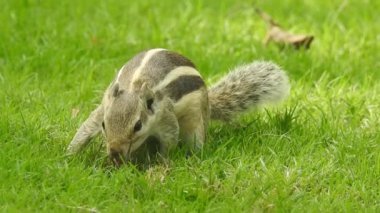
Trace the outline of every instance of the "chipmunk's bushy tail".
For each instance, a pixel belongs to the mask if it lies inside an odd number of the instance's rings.
[[[290,90],[290,86],[288,78],[285,72],[277,65],[271,62],[258,61],[247,65],[240,66],[236,68],[209,89],[208,93],[211,112],[211,119],[222,120],[229,120],[239,113],[258,106],[268,103],[276,103],[286,98],[289,94]]]

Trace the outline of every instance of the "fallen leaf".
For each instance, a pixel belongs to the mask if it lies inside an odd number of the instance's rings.
[[[306,49],[310,48],[310,46],[313,40],[314,40],[314,36],[311,35],[295,34],[288,32],[285,30],[267,14],[264,12],[258,9],[256,9],[256,11],[267,24],[268,24],[269,28],[265,37],[264,42],[265,45],[268,45],[271,41],[282,46],[290,45],[293,46],[297,49],[298,49],[302,47]]]

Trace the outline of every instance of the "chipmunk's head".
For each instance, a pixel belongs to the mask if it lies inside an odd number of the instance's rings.
[[[138,90],[130,92],[120,89],[117,83],[112,87],[111,101],[109,106],[105,110],[104,120],[102,124],[107,143],[107,151],[110,158],[117,166],[130,159],[131,153],[138,149],[151,134],[151,128],[153,124],[155,112],[154,108],[155,104],[155,95],[145,84]]]

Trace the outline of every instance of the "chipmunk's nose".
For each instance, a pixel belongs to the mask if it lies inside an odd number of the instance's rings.
[[[113,164],[118,167],[122,165],[125,161],[125,158],[123,157],[123,153],[114,149],[111,148],[109,152],[109,157]]]

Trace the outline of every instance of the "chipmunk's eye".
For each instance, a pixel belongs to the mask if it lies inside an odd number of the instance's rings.
[[[105,130],[105,124],[103,120],[102,125],[103,130]]]
[[[153,110],[152,105],[154,101],[153,98],[151,98],[147,100],[147,107],[149,111],[150,109],[153,113]]]
[[[135,125],[134,128],[134,132],[136,132],[140,130],[141,130],[142,126],[141,120],[138,120]]]

